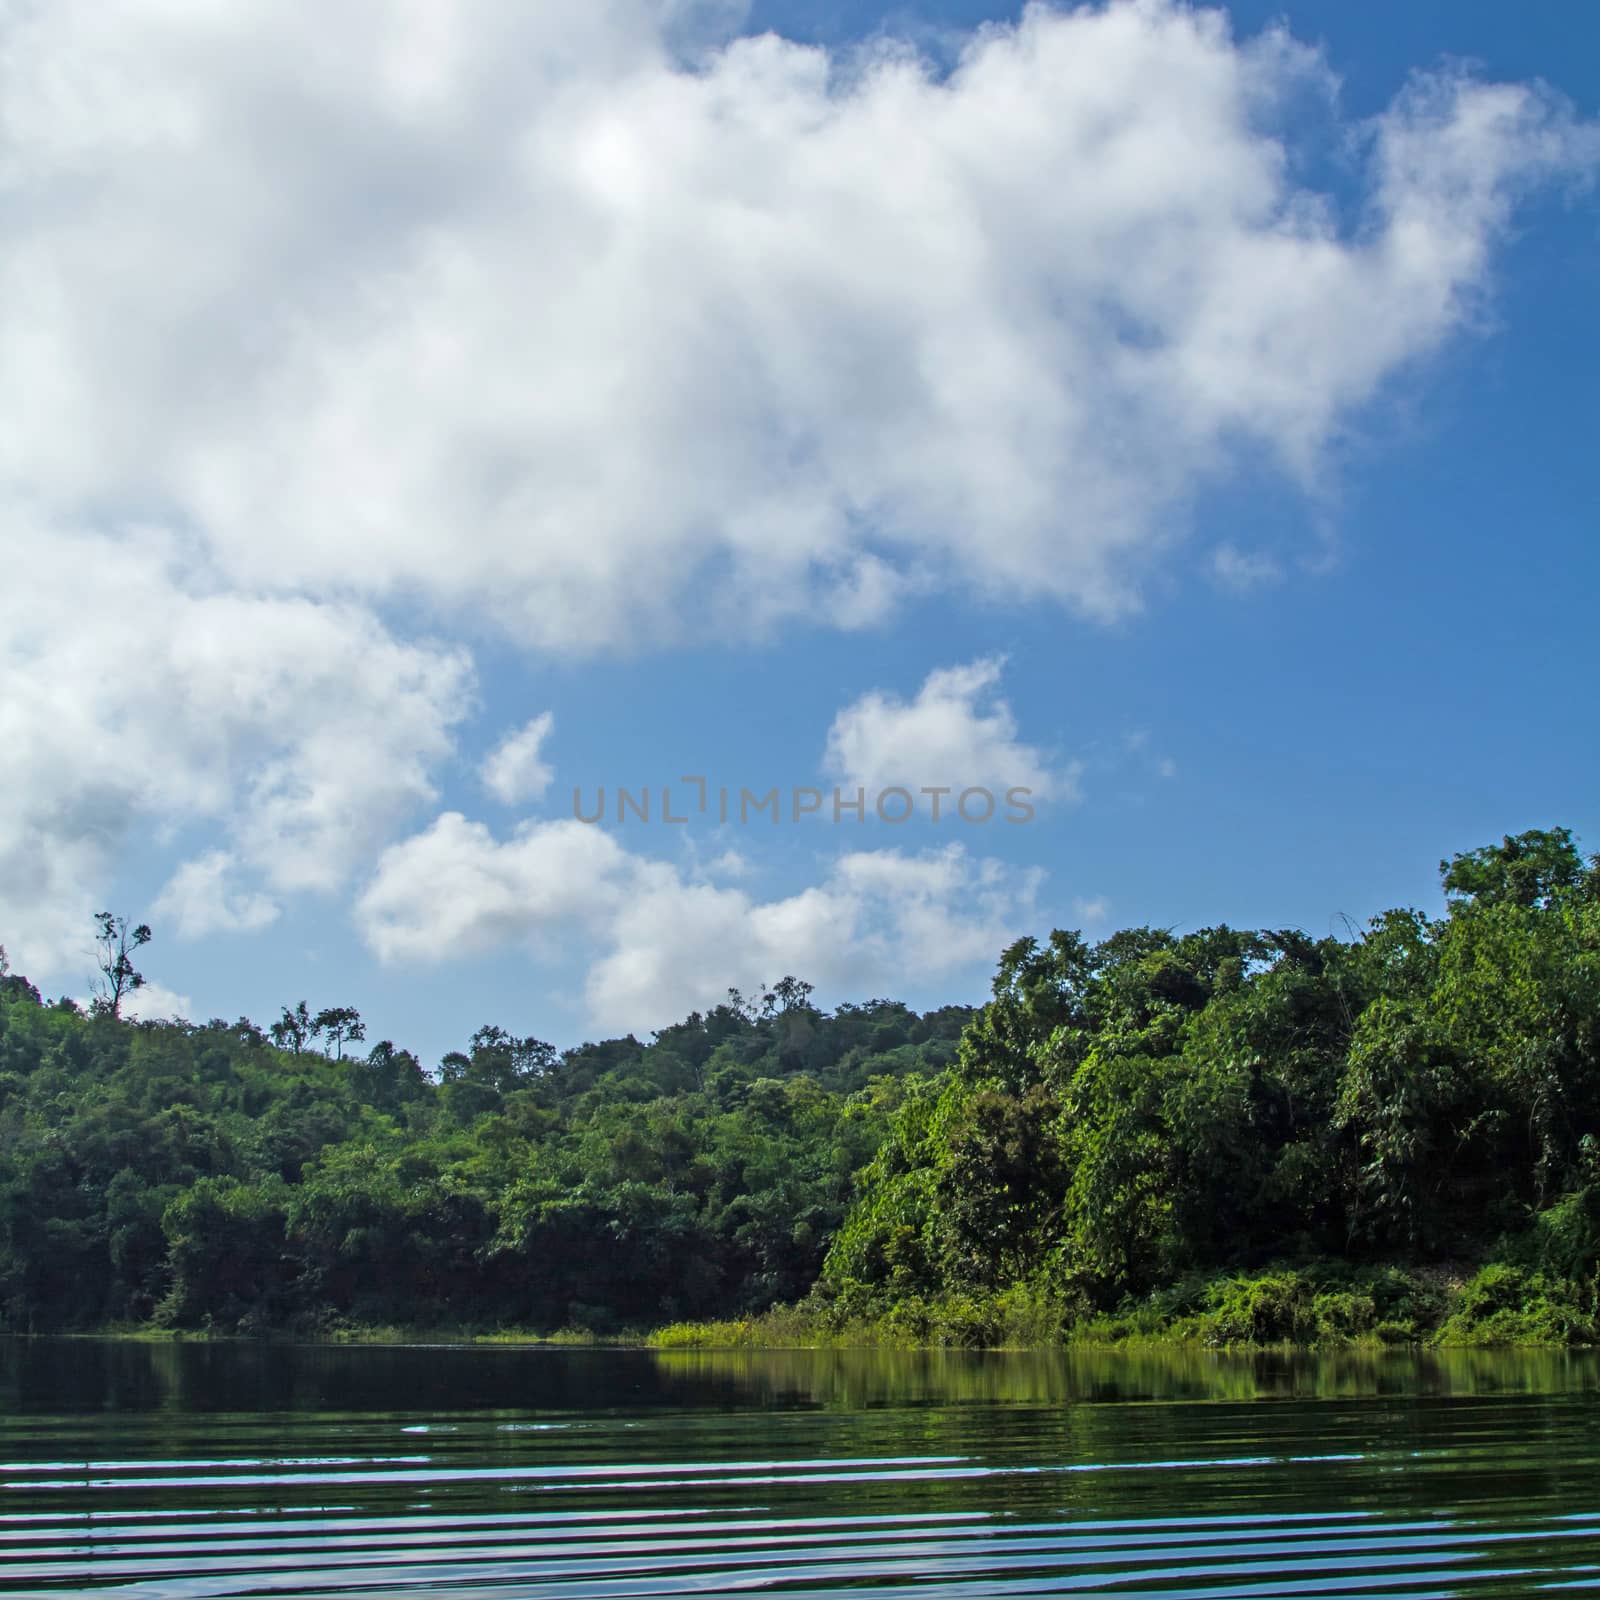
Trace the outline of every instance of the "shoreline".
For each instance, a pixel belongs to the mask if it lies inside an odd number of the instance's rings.
[[[1385,1351],[1489,1348],[1543,1350],[1600,1348],[1590,1284],[1494,1262],[1364,1264],[1332,1260],[1192,1277],[1099,1313],[1041,1285],[1020,1284],[982,1294],[933,1297],[907,1295],[887,1303],[879,1285],[817,1286],[804,1300],[746,1316],[685,1320],[649,1327],[539,1329],[516,1325],[410,1323],[336,1315],[279,1325],[178,1327],[123,1322],[80,1330],[0,1330],[14,1337],[57,1337],[159,1343],[496,1346],[547,1349],[631,1349],[652,1351],[951,1350],[1034,1353],[1082,1351]]]
[[[1202,1355],[1412,1355],[1442,1351],[1507,1351],[1592,1353],[1600,1350],[1600,1343],[1541,1339],[1423,1338],[1401,1341],[1360,1338],[1338,1341],[1246,1341],[1207,1344],[1188,1336],[1143,1336],[1114,1340],[1083,1337],[1050,1344],[1005,1343],[978,1345],[827,1334],[802,1341],[729,1336],[714,1328],[684,1334],[675,1329],[647,1333],[570,1337],[521,1331],[483,1333],[451,1329],[342,1329],[321,1335],[278,1329],[255,1333],[175,1329],[113,1328],[30,1332],[0,1330],[0,1339],[33,1342],[129,1343],[160,1346],[211,1345],[298,1348],[499,1348],[550,1351],[628,1351],[665,1355],[680,1353],[750,1354],[867,1352],[888,1354],[1027,1355],[1188,1353]]]

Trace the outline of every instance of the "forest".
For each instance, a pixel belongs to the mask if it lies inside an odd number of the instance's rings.
[[[134,1022],[119,1015],[150,929],[102,916],[103,984],[94,1006],[48,1000],[0,957],[0,1333],[127,1329],[333,1336],[380,1328],[655,1336],[667,1342],[872,1338],[977,1344],[1181,1336],[1217,1343],[1421,1338],[1589,1344],[1600,1336],[1600,864],[1562,828],[1524,833],[1443,861],[1441,911],[1390,910],[1342,939],[1282,930],[1132,928],[1095,943],[1066,930],[1003,952],[988,1004],[925,1013],[882,998],[823,1011],[794,977],[639,1039],[563,1049],[487,1024],[432,1069],[387,1038],[371,1045],[353,1007],[286,1006],[278,1021]]]

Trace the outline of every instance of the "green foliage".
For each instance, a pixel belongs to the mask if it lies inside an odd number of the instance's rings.
[[[954,1007],[922,1017],[891,1001],[818,1012],[805,985],[790,978],[754,1004],[718,1007],[642,1043],[629,1037],[559,1052],[539,1039],[485,1026],[433,1076],[389,1039],[358,1055],[365,1030],[354,1008],[294,1005],[265,1032],[250,1023],[132,1023],[43,1003],[35,988],[6,969],[0,979],[0,1328],[7,1331],[152,1323],[165,1328],[329,1333],[355,1325],[559,1329],[590,1338],[688,1316],[738,1317],[805,1294],[856,1192],[855,1175],[877,1151],[905,1080],[948,1069],[970,1012]]]
[[[94,1012],[114,1018],[119,1018],[122,1001],[134,991],[144,986],[144,976],[135,969],[132,958],[135,951],[151,940],[153,931],[145,923],[130,928],[126,919],[109,912],[100,912],[95,915],[96,968],[100,975],[95,981]]]
[[[659,1032],[556,1050],[536,1037],[485,1026],[432,1073],[388,1039],[370,1047],[355,1009],[294,1004],[273,1023],[128,1023],[116,1014],[148,930],[101,918],[110,1002],[86,1016],[69,1000],[50,1005],[0,957],[0,1330],[152,1323],[177,1329],[338,1331],[355,1325],[558,1330],[585,1340],[670,1324],[666,1342],[826,1339],[976,1345],[1175,1336],[1203,1344],[1595,1338],[1600,1288],[1600,869],[1560,829],[1525,833],[1444,863],[1445,914],[1393,909],[1345,939],[1281,931],[1125,929],[1094,945],[1067,931],[1004,951],[989,1005],[918,1013],[887,999],[822,1012],[792,977]]]
[[[1516,836],[1506,836],[1500,844],[1457,855],[1439,864],[1443,886],[1448,895],[1460,897],[1460,903],[1483,905],[1511,904],[1524,908],[1549,905],[1559,897],[1583,886],[1586,867],[1567,828],[1550,830],[1532,830]]]
[[[1438,1342],[1449,1305],[1445,1291],[1417,1276],[1392,1268],[1353,1268],[1342,1262],[1320,1262],[1302,1267],[1186,1278],[1102,1313],[1091,1313],[1083,1302],[1036,1283],[1012,1284],[1001,1290],[911,1296],[877,1307],[830,1295],[824,1286],[800,1303],[734,1322],[678,1323],[651,1336],[650,1343],[659,1348],[885,1346],[1039,1349],[1064,1345],[1125,1346],[1155,1343],[1215,1349],[1296,1344],[1328,1348]]]
[[[1600,1322],[1597,1318],[1593,1280],[1586,1285],[1504,1263],[1491,1263],[1478,1272],[1463,1290],[1457,1309],[1441,1330],[1441,1340],[1454,1343],[1488,1345],[1531,1344],[1566,1345],[1600,1343]]]
[[[1002,958],[991,1002],[967,1032],[955,1072],[902,1104],[823,1267],[823,1284],[851,1317],[871,1321],[1035,1281],[1119,1318],[1152,1291],[1198,1274],[1242,1286],[1190,1308],[1193,1335],[1221,1342],[1386,1337],[1439,1323],[1443,1306],[1390,1306],[1381,1295],[1259,1273],[1272,1258],[1344,1260],[1370,1271],[1387,1259],[1526,1259],[1522,1287],[1562,1305],[1567,1338],[1586,1325],[1600,1245],[1600,1166],[1600,867],[1582,862],[1566,830],[1527,833],[1445,864],[1446,916],[1391,910],[1347,941],[1278,932],[1124,930],[1091,947],[1074,933],[1015,944]],[[1183,1320],[1169,1308],[1136,1314],[1168,1330]]]

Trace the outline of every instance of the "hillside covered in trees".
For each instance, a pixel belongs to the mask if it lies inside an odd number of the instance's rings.
[[[972,1010],[954,1007],[921,1017],[887,1000],[820,1013],[792,979],[750,1004],[739,996],[639,1043],[633,1037],[558,1051],[489,1025],[431,1072],[387,1039],[353,1054],[348,1041],[364,1029],[349,1008],[289,1008],[268,1034],[250,1022],[134,1023],[42,999],[23,977],[0,976],[0,1330],[34,1331],[147,1321],[180,1328],[320,1330],[338,1319],[431,1326],[500,1324],[609,1331],[683,1316],[741,1314],[805,1292],[854,1197],[853,1176],[875,1153],[906,1087],[947,1071]]]
[[[23,977],[0,975],[0,1330],[19,1332],[125,1324],[314,1332],[354,1323],[613,1332],[693,1319],[744,1319],[786,1303],[813,1332],[863,1326],[981,1343],[1005,1336],[1025,1303],[1036,1338],[1120,1316],[1123,1330],[1205,1325],[1214,1337],[1406,1336],[1441,1324],[1495,1336],[1593,1340],[1600,1287],[1600,867],[1557,830],[1524,834],[1445,863],[1443,914],[1390,911],[1347,940],[1276,931],[1130,929],[1095,944],[1067,931],[1005,951],[988,1006],[918,1015],[888,1000],[821,1011],[794,979],[638,1040],[587,1044],[565,1051],[488,1026],[431,1072],[388,1040],[368,1048],[354,1012],[287,1010],[269,1034],[250,1023],[131,1023],[42,998]]]

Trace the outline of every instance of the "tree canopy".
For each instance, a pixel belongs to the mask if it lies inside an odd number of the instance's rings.
[[[1507,1263],[1556,1276],[1592,1320],[1600,1277],[1600,870],[1558,829],[1518,835],[1442,863],[1443,914],[1391,909],[1342,939],[1283,929],[1122,930],[1096,943],[1064,929],[1003,951],[988,1004],[925,1013],[883,998],[823,1011],[794,977],[659,1031],[559,1050],[532,1034],[486,1024],[431,1070],[389,1038],[371,1044],[353,1007],[293,1004],[274,1022],[133,1022],[118,1015],[141,930],[111,918],[104,950],[124,982],[87,1015],[71,1001],[50,1002],[0,960],[0,1328],[25,1331],[139,1321],[178,1327],[322,1329],[344,1322],[614,1329],[746,1314],[805,1297],[838,1316],[883,1314],[909,1298],[995,1294],[1030,1285],[1094,1314],[1195,1273],[1286,1261]]]

